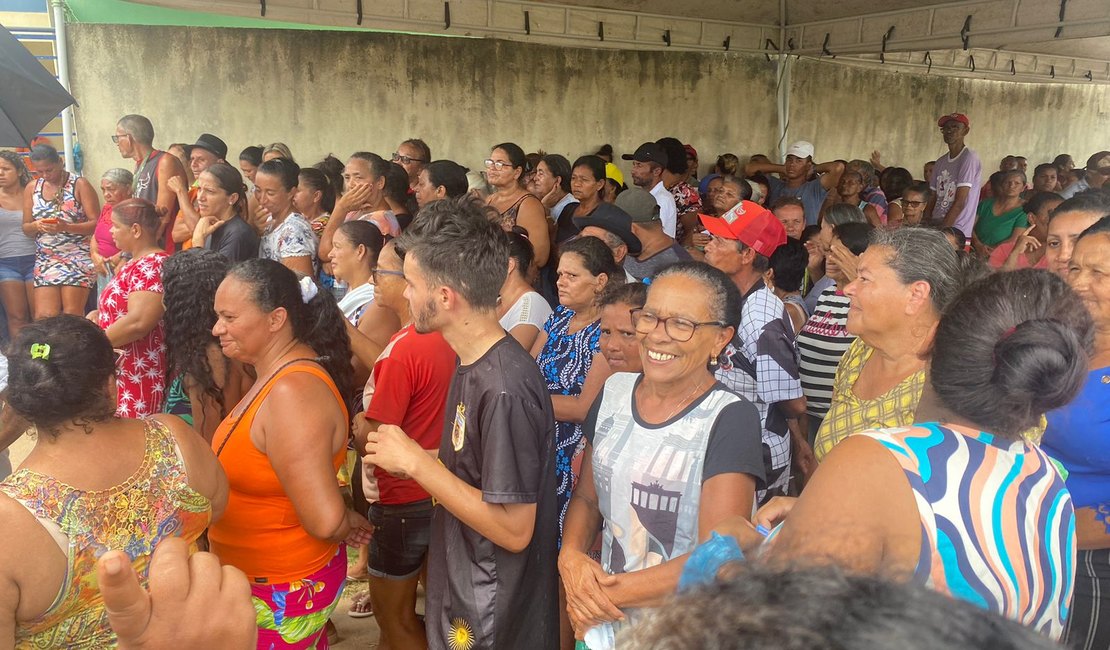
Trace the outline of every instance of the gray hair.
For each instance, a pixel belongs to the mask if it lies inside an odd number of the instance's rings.
[[[154,138],[154,128],[151,122],[147,117],[136,114],[129,114],[120,118],[117,123],[118,127],[137,141],[148,146],[152,146]]]
[[[866,187],[871,187],[875,185],[877,175],[874,166],[868,161],[860,159],[855,159],[848,163],[847,168],[859,172]]]
[[[285,158],[293,162],[294,160],[290,147],[283,142],[274,142],[263,149],[263,156],[269,153],[278,153],[280,157]]]
[[[111,168],[104,172],[101,178],[115,185],[124,186],[131,186],[134,180],[132,172],[122,168]]]
[[[974,263],[970,256],[962,256],[956,252],[942,232],[927,228],[912,227],[893,230],[875,229],[872,234],[871,245],[890,249],[891,253],[886,262],[895,272],[902,283],[925,282],[930,286],[931,301],[938,314],[943,313],[946,308],[969,282],[982,276],[982,266]]]
[[[737,329],[740,323],[742,298],[737,287],[727,275],[706,263],[690,261],[676,263],[665,267],[652,278],[652,285],[660,279],[672,276],[683,276],[697,281],[707,289],[703,294],[708,300],[712,319]]]
[[[833,226],[838,226],[847,223],[868,223],[863,211],[858,206],[844,203],[838,203],[829,206],[824,215],[824,221],[828,222]]]

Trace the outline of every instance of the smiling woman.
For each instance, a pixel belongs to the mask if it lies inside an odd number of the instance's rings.
[[[633,311],[632,322],[638,335],[642,374],[623,372],[610,376],[583,425],[588,443],[583,454],[582,474],[568,513],[559,564],[571,621],[577,634],[602,623],[636,624],[640,608],[657,606],[675,590],[688,553],[720,522],[731,517],[750,518],[757,488],[764,482],[761,424],[755,406],[716,381],[710,366],[731,338],[740,320],[740,292],[722,272],[700,262],[674,264],[658,274],[649,288],[644,306]],[[600,528],[602,532],[601,564],[589,556]]]

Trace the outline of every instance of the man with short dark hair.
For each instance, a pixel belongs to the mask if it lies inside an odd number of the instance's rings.
[[[705,251],[706,262],[730,276],[743,296],[742,319],[732,341],[721,356],[716,376],[724,385],[753,402],[759,409],[762,427],[767,483],[756,495],[761,504],[774,496],[785,495],[790,479],[791,453],[791,436],[805,436],[800,426],[792,430],[786,420],[801,418],[805,412],[805,401],[801,387],[798,356],[794,343],[794,331],[784,304],[764,283],[763,275],[769,267],[769,258],[778,247],[786,242],[786,233],[781,223],[770,211],[750,201],[743,201],[720,218],[702,216],[700,220],[713,237]]]
[[[415,332],[440,332],[459,358],[447,399],[444,426],[438,461],[398,427],[386,424],[368,433],[367,461],[392,475],[413,478],[436,502],[429,553],[426,616],[427,643],[432,650],[463,648],[520,648],[530,650],[554,650],[559,647],[558,585],[556,570],[558,528],[555,479],[554,418],[550,396],[534,359],[500,327],[496,311],[499,292],[507,274],[509,256],[507,239],[478,203],[464,199],[431,202],[398,241]]]
[[[948,147],[948,154],[937,159],[928,182],[934,195],[926,211],[926,217],[930,225],[946,228],[954,226],[966,234],[973,231],[976,217],[981,181],[981,163],[978,155],[964,143],[969,130],[969,118],[961,113],[952,113],[940,117],[937,122],[944,141]]]
[[[364,418],[356,417],[355,437],[360,455],[364,454],[367,433],[387,424],[399,426],[433,457],[438,453],[443,432],[444,406],[455,369],[455,353],[439,332],[420,333],[415,330],[409,305],[404,295],[406,287],[401,261],[391,241],[381,251],[373,275],[375,290],[374,303],[395,314],[402,326],[393,336],[375,363],[363,394]],[[371,507],[366,515],[376,530],[368,548],[369,591],[355,598],[352,613],[367,612],[371,603],[381,632],[379,646],[389,648],[427,648],[426,632],[415,614],[417,583],[429,549],[434,506],[428,493],[415,481],[397,478],[371,465],[364,468],[363,488]]]
[[[119,119],[112,140],[116,145],[122,157],[135,161],[133,196],[151,201],[157,206],[162,217],[162,234],[165,238],[165,251],[172,254],[175,249],[174,242],[167,227],[179,207],[177,197],[169,185],[169,178],[179,177],[183,185],[187,182],[184,168],[177,158],[153,147],[154,129],[149,119],[142,115],[128,114]]]
[[[636,282],[652,277],[661,269],[674,263],[692,260],[690,253],[678,242],[663,231],[658,206],[651,195],[640,188],[631,188],[617,197],[616,204],[629,215],[631,222],[631,231],[640,243],[640,250],[635,254],[629,254],[624,261],[625,270]]]
[[[845,168],[845,164],[838,161],[815,164],[814,159],[814,146],[806,141],[799,141],[794,143],[787,149],[784,164],[779,165],[766,161],[751,160],[744,168],[744,173],[749,176],[759,173],[767,174],[770,184],[768,202],[773,204],[780,196],[793,196],[801,199],[804,205],[807,225],[814,225],[818,223],[821,207],[830,190],[836,187]],[[782,180],[771,175],[776,173],[782,175]]]
[[[671,237],[676,236],[677,222],[677,208],[673,197],[663,183],[663,171],[668,162],[668,157],[662,146],[652,142],[647,142],[639,146],[634,153],[621,155],[623,160],[632,160],[632,176],[634,185],[650,192],[655,198],[660,208],[660,216],[664,230]]]

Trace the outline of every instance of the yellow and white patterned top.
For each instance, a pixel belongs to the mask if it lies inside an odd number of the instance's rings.
[[[835,375],[831,405],[816,435],[814,448],[817,459],[822,460],[841,440],[854,433],[865,430],[908,426],[914,423],[916,411],[921,397],[927,374],[924,368],[908,376],[893,388],[877,398],[864,400],[857,397],[853,389],[862,369],[875,349],[857,338],[842,357]]]

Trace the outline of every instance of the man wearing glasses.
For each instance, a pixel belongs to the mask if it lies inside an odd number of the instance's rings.
[[[795,446],[803,454],[809,449],[804,426],[805,403],[800,380],[798,355],[794,345],[794,330],[783,303],[764,283],[763,274],[769,269],[769,257],[788,240],[783,225],[769,210],[751,201],[742,201],[720,218],[701,214],[700,220],[712,237],[705,249],[705,261],[730,277],[743,295],[741,322],[732,340],[722,353],[716,375],[723,384],[755,404],[759,412],[766,465],[766,489],[756,493],[760,505],[775,496],[785,495],[790,482],[791,447]]]
[[[154,129],[149,119],[142,115],[128,114],[119,119],[112,139],[123,158],[135,160],[135,167],[132,196],[148,200],[157,206],[162,217],[162,231],[158,237],[165,237],[165,251],[171,255],[175,249],[173,240],[166,228],[179,209],[178,199],[168,180],[174,177],[179,178],[181,186],[187,187],[188,183],[184,168],[177,158],[153,147]]]

